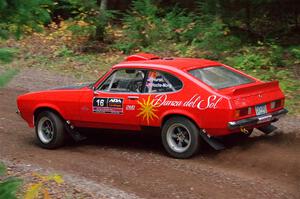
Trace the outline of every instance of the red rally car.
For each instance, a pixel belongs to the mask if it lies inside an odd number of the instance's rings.
[[[172,156],[178,158],[187,158],[195,154],[199,148],[203,139],[216,149],[224,148],[216,138],[235,133],[249,135],[255,127],[267,134],[276,128],[270,124],[276,121],[288,112],[284,107],[284,96],[277,81],[269,82],[263,82],[242,72],[218,62],[202,59],[180,58],[161,58],[152,54],[139,53],[128,57],[125,61],[113,66],[106,74],[93,84],[72,86],[25,94],[17,97],[18,112],[30,127],[35,127],[38,142],[42,147],[51,149],[62,146],[68,134],[76,140],[80,140],[83,137],[78,129],[87,128],[130,130],[138,131],[146,127],[157,127],[161,129],[162,142],[167,152]]]

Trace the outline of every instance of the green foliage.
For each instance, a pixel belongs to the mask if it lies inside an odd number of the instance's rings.
[[[17,198],[16,195],[18,189],[22,183],[22,181],[18,179],[14,178],[9,178],[0,183],[0,198],[10,199],[14,199]]]
[[[5,86],[18,72],[17,70],[13,69],[9,69],[2,74],[0,74],[0,88]]]
[[[124,50],[128,52],[131,48],[138,47],[146,47],[153,44],[154,42],[158,42],[162,36],[160,31],[162,27],[161,24],[161,20],[158,16],[159,14],[159,10],[157,6],[153,4],[152,0],[133,0],[131,10],[126,14],[124,18],[125,37],[125,42],[131,44],[121,45],[123,49],[125,47],[130,48]]]
[[[232,66],[242,70],[248,70],[246,71],[259,69],[263,66],[269,66],[270,61],[269,58],[263,56],[253,52],[251,52],[247,51],[243,53],[232,57],[228,57],[227,59],[227,63]]]
[[[95,33],[95,26],[89,25],[85,26],[81,26],[78,24],[74,24],[70,26],[69,25],[68,30],[70,30],[74,36],[93,36]]]
[[[162,19],[165,24],[162,25],[164,25],[162,29],[163,31],[164,29],[163,35],[165,35],[166,39],[174,40],[176,42],[186,42],[190,44],[198,34],[200,32],[200,28],[197,23],[196,19],[197,19],[196,15],[192,13],[178,7],[175,7],[170,11],[166,13],[164,19]]]
[[[271,44],[270,46],[270,50],[269,50],[268,54],[270,58],[270,62],[271,62],[273,66],[283,66],[285,65],[283,60],[284,60],[283,54],[284,56],[284,51],[283,47],[280,46],[275,44]]]
[[[73,51],[69,49],[69,48],[64,45],[65,46],[63,46],[56,51],[55,51],[54,55],[60,57],[67,57],[72,56],[74,55]]]
[[[233,51],[240,44],[240,40],[239,39],[235,37],[230,35],[230,32],[228,28],[220,19],[216,18],[211,23],[207,24],[202,22],[202,28],[201,32],[200,37],[198,40],[198,46],[200,49],[207,50],[211,51],[214,56],[214,57],[218,57],[220,53],[228,51]]]
[[[3,165],[0,161],[0,176],[4,175],[5,171],[6,173],[6,169],[4,165],[4,163]]]
[[[292,47],[290,50],[291,55],[295,58],[293,64],[300,64],[300,46],[294,46],[296,47]]]
[[[230,34],[229,28],[224,24],[220,18],[210,15],[203,15],[200,17],[195,14],[177,6],[169,10],[165,10],[159,9],[153,1],[149,0],[134,0],[131,8],[124,17],[124,27],[125,31],[124,38],[114,46],[126,53],[134,50],[141,49],[146,50],[151,49],[163,50],[162,47],[167,48],[171,48],[170,44],[176,43],[180,48],[175,47],[177,51],[183,52],[184,55],[193,54],[189,50],[198,48],[203,51],[208,51],[208,54],[218,57],[224,51],[232,50],[240,44],[240,40]]]
[[[284,49],[280,46],[271,43],[271,44],[264,43],[259,43],[258,46],[246,46],[242,48],[238,51],[231,55],[226,57],[225,60],[228,64],[233,66],[239,69],[247,71],[255,71],[253,72],[264,70],[268,70],[270,75],[270,71],[271,72],[277,73],[275,72],[282,68],[284,69],[285,64],[284,53],[285,55]],[[262,78],[267,80],[269,78]]]
[[[300,46],[296,47],[291,49],[291,53],[298,59],[300,59]]]
[[[52,3],[52,0],[29,0],[25,1],[13,0],[0,0],[0,38],[7,38],[10,34],[14,34],[18,39],[25,32],[31,29],[31,28],[37,31],[41,31],[45,23],[49,22],[51,18],[50,19],[49,9]]]
[[[238,33],[240,37],[245,37],[245,39],[250,39],[256,41],[260,40],[265,41],[272,39],[280,39],[279,37],[288,33],[292,33],[294,28],[298,26],[297,18],[299,18],[299,4],[294,0],[284,0],[286,1],[270,0],[265,1],[259,0],[255,0],[251,1],[247,0],[243,1],[237,0],[202,0],[198,2],[200,10],[199,14],[202,16],[217,16],[221,18],[225,24]],[[297,36],[297,33],[292,35]]]
[[[11,48],[0,48],[0,62],[4,63],[8,63],[12,61],[16,52],[16,50]]]
[[[1,181],[0,182],[0,198],[11,199],[15,199],[17,198],[16,195],[17,192],[22,183],[22,181],[21,180],[16,178],[10,177],[11,178],[7,178]],[[1,162],[0,164],[0,175],[4,175],[5,171],[5,167]]]
[[[180,43],[191,44],[199,32],[200,27],[198,27],[196,22],[197,18],[194,14],[176,6],[170,10],[165,10],[159,9],[157,5],[151,0],[134,0],[130,9],[125,15],[123,20],[124,28],[124,37],[115,46],[126,53],[139,49],[147,50],[148,49],[159,49],[168,46],[163,46],[162,43]]]
[[[111,21],[111,20],[115,18],[115,16],[117,13],[116,11],[108,10],[103,8],[99,5],[99,1],[95,0],[86,1],[84,0],[69,0],[68,2],[70,5],[73,14],[75,15],[74,19],[77,20],[81,20],[86,22],[90,24],[90,26],[88,27],[79,27],[74,26],[69,29],[74,31],[74,33],[78,32],[82,34],[84,31],[84,33],[88,33],[93,39],[101,41],[104,41],[107,34],[107,27]]]

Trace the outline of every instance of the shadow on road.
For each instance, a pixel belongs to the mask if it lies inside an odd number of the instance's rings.
[[[160,129],[156,129],[146,130],[141,132],[131,131],[102,130],[90,129],[84,129],[83,132],[87,137],[87,139],[83,141],[79,142],[69,142],[67,146],[69,148],[76,148],[84,146],[93,146],[103,148],[113,148],[123,150],[146,152],[149,151],[159,154],[165,154],[160,135]],[[247,137],[239,134],[235,134],[222,138],[221,140],[227,148],[225,149],[239,148],[239,150],[247,150],[252,148],[256,145],[260,143],[272,145],[276,145],[279,147],[285,145],[293,146],[299,148],[300,148],[300,140],[295,133],[284,134],[283,132],[277,130],[277,133],[270,135],[264,135],[262,134],[257,136]],[[223,152],[221,151],[217,151],[210,147],[208,144],[204,143],[205,144],[201,147],[200,154],[205,157],[212,157],[218,154]]]

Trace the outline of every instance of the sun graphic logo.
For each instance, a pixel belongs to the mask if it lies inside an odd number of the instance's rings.
[[[154,99],[151,100],[150,96],[148,96],[147,100],[143,99],[142,101],[138,101],[138,103],[140,106],[140,108],[138,110],[141,112],[136,116],[141,117],[142,117],[144,121],[146,119],[148,126],[151,119],[152,121],[153,119],[156,118],[158,119],[158,116],[154,113],[158,110],[155,108],[159,107],[157,105],[153,105],[153,103]]]

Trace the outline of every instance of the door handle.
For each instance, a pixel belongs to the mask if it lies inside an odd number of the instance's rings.
[[[138,100],[140,98],[137,96],[128,96],[128,99],[133,100]]]

